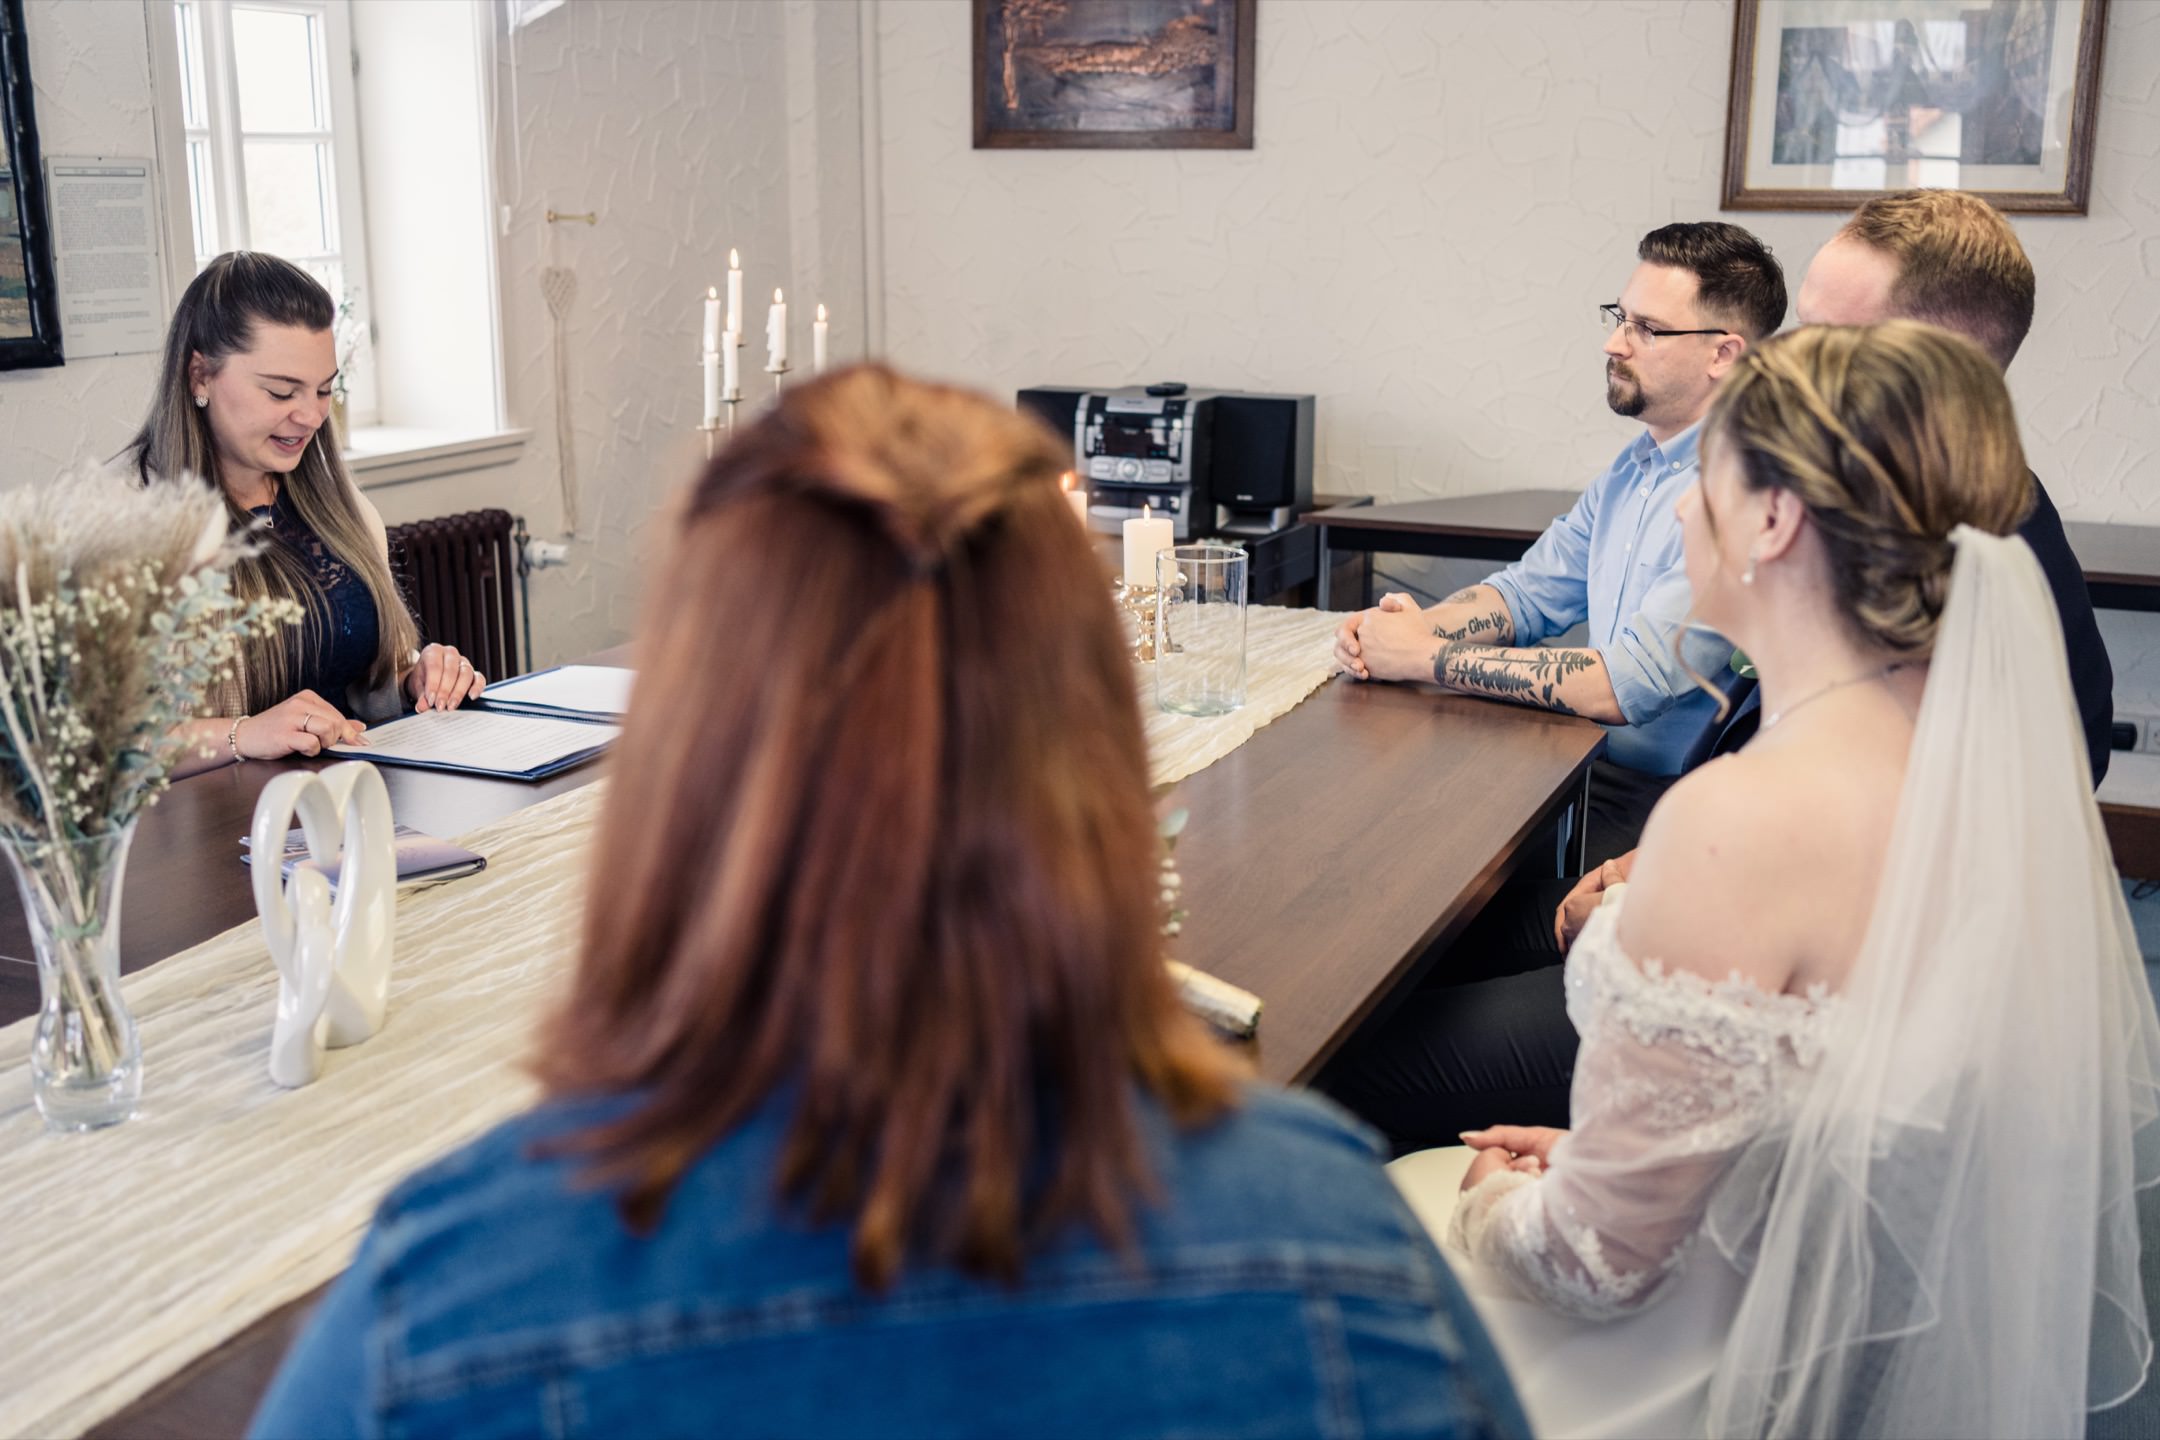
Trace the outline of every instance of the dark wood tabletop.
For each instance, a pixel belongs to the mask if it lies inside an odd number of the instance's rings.
[[[1337,679],[1223,759],[1172,787],[1173,801],[1192,815],[1178,847],[1187,914],[1177,952],[1186,962],[1260,994],[1265,1003],[1254,1060],[1265,1077],[1289,1084],[1308,1078],[1435,943],[1460,931],[1516,864],[1522,839],[1576,795],[1604,733],[1591,723],[1440,693],[1432,687],[1359,685]],[[140,968],[254,916],[247,871],[236,859],[259,789],[284,766],[246,764],[180,782],[143,820],[131,860],[124,903],[122,951],[126,969]],[[316,1295],[275,1310],[101,1426],[94,1434],[154,1437],[239,1433]],[[383,767],[398,820],[448,836],[593,780],[603,769],[590,765],[536,785]],[[18,964],[18,986],[0,995],[0,1021],[35,1011],[35,976]],[[1,899],[0,936],[25,944],[13,893]]]
[[[1389,504],[1314,510],[1299,517],[1303,524],[1324,527],[1331,532],[1389,532],[1438,537],[1485,538],[1528,544],[1577,502],[1581,492],[1559,489],[1505,491]]]
[[[1382,505],[1316,510],[1300,516],[1302,524],[1322,528],[1323,544],[1328,551],[1383,552],[1509,561],[1519,557],[1555,518],[1571,508],[1580,495],[1570,490],[1537,489],[1504,491]],[[2096,608],[2160,611],[2160,527],[2088,522],[2064,522],[2065,535],[2080,564]],[[1327,609],[1334,597],[1330,595],[1320,602]],[[1370,594],[1363,594],[1360,603],[1370,605]]]

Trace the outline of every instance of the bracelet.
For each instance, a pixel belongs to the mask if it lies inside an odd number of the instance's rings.
[[[239,750],[237,744],[237,732],[240,725],[251,716],[243,714],[234,718],[228,732],[227,743],[234,760],[243,763],[247,758]]]

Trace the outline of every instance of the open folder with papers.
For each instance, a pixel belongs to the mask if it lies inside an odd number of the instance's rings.
[[[584,665],[564,665],[500,681],[488,687],[478,703],[480,709],[567,719],[618,720],[627,710],[634,671],[619,667]]]
[[[613,725],[463,709],[419,713],[367,730],[363,744],[331,746],[331,753],[372,762],[521,779],[541,779],[602,753],[621,731]]]

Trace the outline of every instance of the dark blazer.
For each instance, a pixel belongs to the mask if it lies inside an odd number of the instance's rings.
[[[2033,478],[2035,506],[2019,532],[2031,547],[2048,580],[2063,628],[2073,695],[2080,711],[2095,787],[2107,773],[2111,750],[2113,672],[2098,627],[2081,567],[2066,538],[2060,516],[2037,476]],[[1732,752],[1751,738],[1759,726],[1760,694],[1752,688],[1710,750],[1713,756]]]

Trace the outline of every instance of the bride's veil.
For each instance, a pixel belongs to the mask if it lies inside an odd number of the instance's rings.
[[[2043,575],[2026,544],[1963,527],[1884,874],[1865,943],[1844,992],[1846,1017],[1790,1127],[1752,1145],[1714,1203],[1708,1223],[1715,1244],[1753,1273],[1712,1385],[1710,1435],[2053,1435],[2082,1433],[2084,1410],[2123,1400],[2140,1386],[2152,1349],[2139,1282],[2136,1190],[2160,1176],[2160,1028],[2094,801],[2057,618]]]

